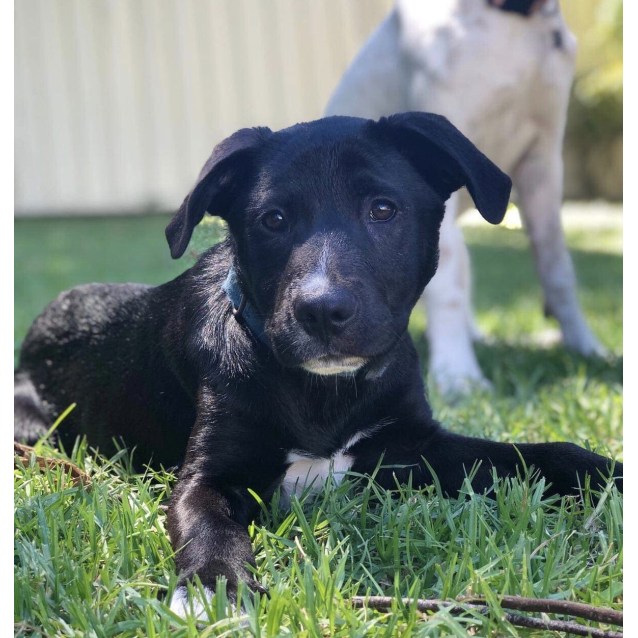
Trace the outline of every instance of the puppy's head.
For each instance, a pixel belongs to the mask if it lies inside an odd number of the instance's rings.
[[[443,117],[424,113],[404,113],[375,121],[346,117],[332,117],[274,132],[266,128],[242,129],[217,146],[166,232],[173,258],[183,255],[194,228],[206,212],[226,219],[235,251],[235,266],[242,291],[262,321],[268,343],[282,364],[318,374],[349,374],[386,354],[404,333],[413,307],[437,268],[439,229],[446,199],[456,190],[466,185],[483,217],[495,224],[503,218],[512,182]]]

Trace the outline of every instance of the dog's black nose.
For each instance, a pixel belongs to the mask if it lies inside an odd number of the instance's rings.
[[[342,288],[338,288],[328,290],[322,289],[301,291],[294,304],[294,313],[296,318],[309,335],[328,339],[341,333],[354,316],[356,311],[356,299],[350,292]]]

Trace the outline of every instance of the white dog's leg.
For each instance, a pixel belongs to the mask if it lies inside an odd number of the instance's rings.
[[[463,249],[459,254],[460,264],[460,276],[465,293],[464,311],[469,332],[473,342],[482,342],[487,338],[476,322],[473,304],[473,282],[470,255],[464,237],[461,237]],[[461,230],[457,228],[460,234]]]
[[[445,394],[459,394],[467,392],[476,387],[490,387],[481,372],[473,349],[471,323],[470,293],[471,281],[469,273],[469,256],[461,230],[456,223],[458,203],[458,192],[447,201],[445,214],[441,229],[439,269],[425,289],[424,297],[428,318],[428,334],[430,349],[430,374],[437,388]]]
[[[605,351],[589,328],[581,310],[577,297],[577,282],[571,259],[566,246],[560,216],[562,197],[562,163],[559,147],[548,152],[536,151],[527,156],[516,169],[513,178],[518,193],[520,208],[532,246],[537,271],[543,287],[546,310],[559,321],[565,347],[584,355],[603,355]]]

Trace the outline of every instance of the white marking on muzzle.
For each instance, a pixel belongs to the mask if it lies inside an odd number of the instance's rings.
[[[327,376],[332,375],[352,375],[366,363],[367,359],[360,357],[341,357],[325,356],[302,363],[301,367],[310,373]]]
[[[327,291],[331,288],[331,282],[328,273],[329,245],[328,239],[324,239],[323,245],[315,269],[305,277],[305,281],[303,285],[303,289],[312,290],[315,294]]]
[[[328,238],[325,238],[323,244],[319,259],[317,273],[326,278],[328,278],[328,270],[329,248],[329,243]]]

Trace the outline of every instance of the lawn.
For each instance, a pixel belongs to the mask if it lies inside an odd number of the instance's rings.
[[[33,460],[15,468],[15,634],[39,636],[560,636],[552,631],[518,629],[506,620],[498,601],[503,594],[571,600],[622,609],[622,499],[613,489],[594,507],[586,490],[584,501],[543,497],[542,484],[528,478],[494,484],[494,499],[473,493],[468,485],[462,498],[446,499],[433,487],[417,491],[404,486],[392,494],[379,490],[369,478],[353,476],[338,487],[330,484],[318,498],[294,500],[290,511],[262,503],[262,514],[250,529],[257,558],[257,578],[269,589],[270,599],[245,599],[243,613],[233,613],[225,604],[223,592],[212,602],[207,625],[175,618],[164,602],[175,586],[173,554],[165,533],[164,506],[175,479],[171,473],[136,475],[129,470],[126,453],[114,460],[94,458],[82,444],[68,455],[90,478],[90,484],[78,484],[61,465],[42,468]],[[569,354],[546,338],[556,326],[542,314],[540,293],[524,234],[520,230],[473,225],[465,229],[475,269],[475,302],[479,323],[489,340],[478,348],[479,361],[495,388],[493,394],[476,394],[451,406],[433,393],[431,399],[438,417],[456,431],[508,441],[570,440],[622,459],[622,264],[620,224],[568,227],[568,239],[580,281],[580,296],[589,321],[611,354],[605,360],[589,360]],[[220,236],[220,226],[210,223],[198,231],[191,254],[177,263],[170,259],[162,232],[168,218],[158,217],[17,221],[15,228],[15,343],[18,348],[33,317],[63,288],[89,281],[136,281],[159,284],[188,267],[197,252]],[[400,597],[450,599],[469,595],[486,597],[487,613],[470,610],[458,616],[448,608],[426,615]],[[395,599],[390,612],[354,608],[353,595],[392,595]],[[424,315],[416,310],[410,328],[425,362]],[[38,450],[42,456],[57,456],[45,443]]]

